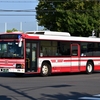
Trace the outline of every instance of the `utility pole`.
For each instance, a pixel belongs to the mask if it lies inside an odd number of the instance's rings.
[[[22,22],[20,22],[20,31],[22,31]]]
[[[7,22],[5,22],[5,34],[7,31]]]
[[[36,31],[38,31],[38,22],[36,20]]]

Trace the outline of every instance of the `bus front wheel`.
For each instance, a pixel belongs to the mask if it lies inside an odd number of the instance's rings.
[[[41,69],[41,75],[44,76],[48,76],[50,71],[50,65],[47,63],[43,63]]]
[[[93,63],[92,62],[88,62],[86,66],[86,70],[87,74],[89,74],[93,72]]]

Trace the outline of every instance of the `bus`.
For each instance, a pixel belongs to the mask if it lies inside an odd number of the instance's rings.
[[[23,32],[1,33],[0,36],[0,73],[13,73],[19,76],[23,75],[24,74],[39,74],[43,76],[47,76],[52,74],[55,73],[59,73],[78,72],[85,72],[89,74],[94,72],[95,71],[100,71],[100,38],[94,37],[81,37],[71,36],[70,33],[66,32],[62,32],[44,31],[27,31],[29,32],[21,33]]]

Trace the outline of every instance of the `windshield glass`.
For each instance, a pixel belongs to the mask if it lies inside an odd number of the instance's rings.
[[[18,44],[20,43],[19,42],[13,41],[8,42],[4,41],[0,41],[0,58],[23,58],[24,53],[23,52],[23,42],[21,47],[20,48]]]

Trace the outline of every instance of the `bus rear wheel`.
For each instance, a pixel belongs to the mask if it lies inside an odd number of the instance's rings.
[[[88,62],[86,66],[86,70],[87,74],[91,74],[93,71],[93,63],[92,62]]]
[[[41,69],[41,75],[44,76],[48,76],[50,73],[50,65],[47,63],[43,63]]]

